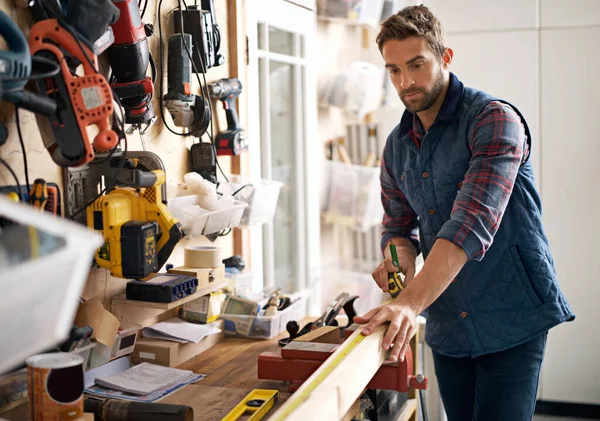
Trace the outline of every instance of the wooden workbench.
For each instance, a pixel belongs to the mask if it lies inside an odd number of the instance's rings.
[[[278,340],[287,336],[287,331],[272,339],[260,341],[245,339],[227,338],[213,347],[178,367],[206,375],[206,378],[194,384],[189,385],[160,401],[162,403],[182,404],[194,407],[194,421],[219,421],[253,389],[274,389],[280,391],[277,409],[290,395],[282,382],[257,380],[257,365],[258,355],[265,351],[274,351],[279,349]],[[28,405],[23,405],[0,415],[0,418],[4,418],[10,421],[23,421],[28,419]]]
[[[278,381],[261,380],[257,379],[257,362],[259,354],[266,351],[277,351],[281,349],[278,344],[278,340],[288,336],[286,331],[269,340],[255,340],[231,338],[227,338],[208,350],[177,367],[206,375],[204,379],[194,384],[189,385],[160,401],[160,403],[182,404],[190,406],[194,409],[194,421],[219,421],[253,389],[271,389],[280,391],[276,410],[290,395],[287,391],[287,386]],[[28,405],[23,405],[0,416],[10,421],[22,421],[28,419]],[[415,419],[416,400],[411,398],[397,420],[404,420]],[[311,319],[301,321],[302,326]]]

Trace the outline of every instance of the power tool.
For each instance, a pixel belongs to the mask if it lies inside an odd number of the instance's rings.
[[[113,4],[119,9],[120,15],[117,21],[111,25],[116,41],[107,50],[108,61],[112,69],[111,85],[116,95],[118,95],[125,110],[125,122],[131,124],[143,134],[156,119],[155,113],[152,104],[152,95],[154,91],[153,80],[145,75],[151,60],[145,26],[142,21],[136,0],[113,0]],[[153,74],[156,73],[153,65]]]
[[[98,266],[110,270],[112,276],[123,278],[138,279],[146,278],[156,273],[165,263],[176,245],[184,235],[181,224],[174,218],[162,200],[161,188],[165,181],[165,173],[161,170],[155,170],[137,178],[135,187],[119,187],[100,197],[86,209],[88,227],[102,233],[105,243],[96,253],[95,260]],[[135,166],[135,162],[130,162],[131,166]]]
[[[224,58],[220,53],[221,36],[219,27],[216,21],[215,9],[213,0],[201,0],[201,5],[191,5],[182,11],[178,9],[174,11],[173,16],[174,25],[176,34],[184,32],[192,35],[194,43],[198,44],[193,50],[192,58],[194,63],[195,71],[204,73],[210,68],[222,65],[224,62]]]
[[[30,77],[32,72],[32,59],[27,42],[27,39],[20,29],[7,14],[0,10],[0,33],[7,43],[9,50],[4,50],[0,51],[0,99],[11,102],[17,106],[47,116],[52,116],[56,111],[56,102],[46,96],[38,95],[32,92],[26,91],[24,88]]]
[[[70,31],[62,27],[56,19],[46,19],[35,24],[31,29],[29,35],[29,46],[32,54],[57,63],[60,67],[60,71],[57,75],[34,81],[39,92],[57,103],[57,111],[48,118],[36,114],[37,124],[42,131],[44,144],[56,164],[65,167],[82,165],[94,159],[95,155],[94,148],[100,152],[111,150],[118,144],[119,137],[112,129],[112,119],[114,110],[111,90],[105,78],[97,72],[97,57],[90,48],[80,43]],[[83,76],[72,74],[67,62],[66,53],[82,62]],[[99,130],[92,142],[86,129],[91,125],[95,125]]]
[[[171,115],[176,126],[188,129],[185,135],[200,137],[207,131],[211,118],[210,106],[203,96],[192,94],[191,80],[192,76],[192,63],[190,59],[190,54],[193,49],[192,34],[179,33],[171,36],[168,42],[168,91],[163,98],[164,104]]]
[[[235,105],[235,101],[242,91],[242,85],[238,78],[223,78],[209,85],[209,91],[211,98],[216,99],[221,101],[226,112],[227,124],[227,130],[220,132],[216,137],[216,143],[217,155],[231,155],[236,156],[248,149],[248,143],[246,133],[239,125],[239,121],[237,111]]]

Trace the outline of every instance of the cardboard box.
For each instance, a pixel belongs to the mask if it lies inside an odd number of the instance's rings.
[[[192,343],[181,344],[176,342],[139,337],[136,342],[134,350],[130,357],[132,362],[136,364],[143,362],[148,362],[170,367],[176,367],[205,351],[215,345],[223,339],[224,335],[223,330],[221,332],[208,336],[201,340],[198,344]],[[223,329],[223,321],[219,320],[214,324],[221,329]]]
[[[173,268],[167,271],[170,273],[191,276],[195,276],[198,280],[198,289],[204,288],[210,285],[218,280],[225,278],[225,266],[223,265],[216,268],[194,268],[186,266],[181,266]]]

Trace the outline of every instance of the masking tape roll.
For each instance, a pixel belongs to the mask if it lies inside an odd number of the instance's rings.
[[[205,246],[197,246],[193,247],[186,247],[184,251],[184,258],[185,266],[195,268],[213,268],[221,266],[223,261],[221,250],[219,247]]]

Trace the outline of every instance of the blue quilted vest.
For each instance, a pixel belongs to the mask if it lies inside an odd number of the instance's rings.
[[[558,286],[554,264],[541,219],[541,201],[534,184],[532,167],[528,159],[521,166],[506,210],[492,244],[480,261],[470,259],[447,290],[427,309],[426,341],[431,348],[441,354],[454,357],[477,356],[504,350],[529,341],[552,327],[575,317]],[[471,155],[468,140],[472,121],[490,101],[500,101],[510,105],[521,116],[529,142],[530,133],[524,118],[514,106],[480,91],[466,87],[452,74],[450,87],[445,101],[421,148],[416,146],[410,136],[413,115],[406,111],[388,141],[405,147],[393,147],[395,181],[404,193],[412,207],[419,216],[419,239],[424,258],[428,255],[443,224],[450,219],[453,203],[469,165]],[[422,177],[423,171],[429,172],[429,181]],[[428,213],[430,209],[436,209],[435,216]]]

